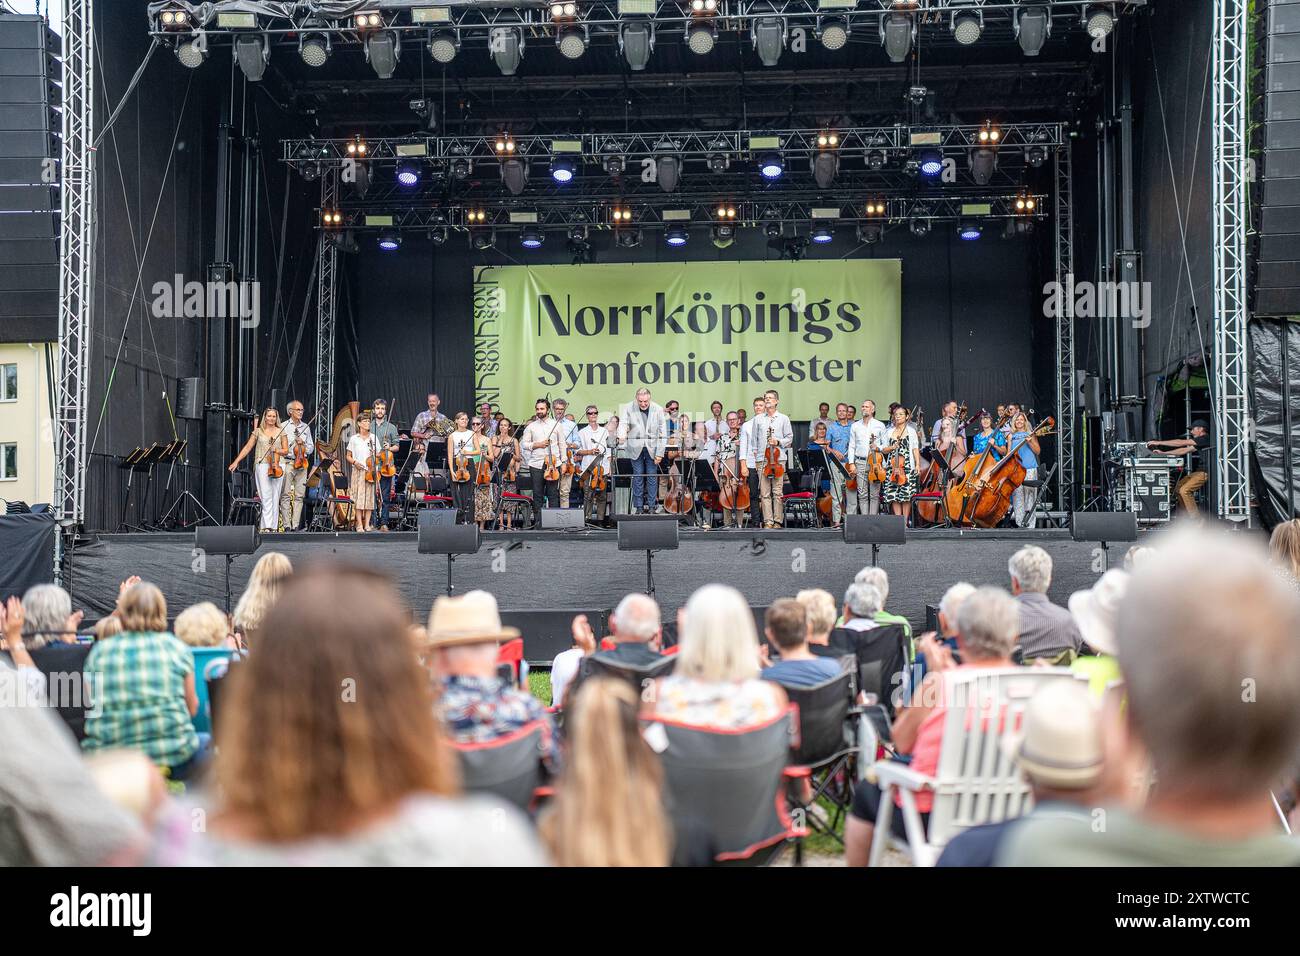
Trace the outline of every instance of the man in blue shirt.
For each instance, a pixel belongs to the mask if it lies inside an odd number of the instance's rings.
[[[828,454],[838,460],[841,465],[847,466],[849,445],[852,432],[853,406],[839,402],[836,406],[836,420],[827,426],[826,432],[829,443]],[[842,520],[845,478],[843,473],[831,463],[828,468],[832,495],[832,524],[838,527]],[[857,494],[849,495],[848,513],[856,513]]]
[[[764,629],[767,640],[780,654],[780,660],[764,669],[761,677],[790,687],[809,687],[821,684],[841,673],[839,662],[833,658],[815,656],[809,651],[806,608],[795,599],[777,599],[765,612]]]

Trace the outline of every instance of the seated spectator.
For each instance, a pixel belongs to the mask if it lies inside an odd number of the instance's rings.
[[[1020,647],[1025,663],[1041,658],[1052,664],[1068,665],[1079,652],[1082,642],[1077,625],[1069,612],[1051,602],[1046,593],[1051,583],[1053,563],[1051,557],[1040,547],[1029,545],[1018,550],[1009,561],[1011,593],[1016,596],[1020,609]]]
[[[464,743],[482,743],[506,736],[535,721],[541,721],[546,728],[543,745],[547,759],[553,757],[555,745],[551,718],[540,701],[500,677],[496,668],[499,643],[519,637],[519,629],[502,626],[495,598],[487,591],[475,590],[458,597],[438,597],[431,609],[428,626],[428,642],[434,654],[434,670],[439,676],[442,690],[438,703],[439,716],[455,740]]]
[[[787,704],[787,697],[779,685],[760,679],[760,653],[752,614],[745,599],[732,587],[715,584],[702,587],[690,597],[679,619],[680,648],[674,674],[656,681],[648,711],[655,717],[698,726],[739,728],[763,724],[780,716]]]
[[[956,649],[957,635],[957,617],[961,604],[976,590],[974,586],[966,582],[957,582],[947,589],[940,601],[937,614],[939,631],[938,635],[952,649]]]
[[[284,585],[293,573],[292,564],[284,554],[277,552],[267,552],[254,565],[247,586],[237,603],[232,616],[233,627],[239,649],[251,646],[262,620],[274,605]]]
[[[808,627],[808,644],[810,648],[828,645],[830,632],[836,625],[838,612],[833,596],[825,589],[806,589],[797,593],[794,599],[804,606],[807,615]]]
[[[870,566],[862,568],[855,577],[855,583],[869,584],[876,588],[880,596],[880,608],[872,618],[879,624],[897,624],[902,626],[908,641],[912,642],[913,634],[910,622],[905,617],[887,612],[885,608],[888,601],[890,588],[888,575],[884,568],[876,566]]]
[[[118,600],[116,613],[124,632],[94,645],[85,664],[85,676],[94,707],[87,715],[84,748],[90,751],[123,747],[140,749],[175,780],[187,780],[204,766],[206,740],[201,740],[190,722],[198,707],[192,655],[184,644],[167,630],[167,606],[161,590],[145,581],[126,588]]]
[[[675,825],[666,807],[663,771],[658,758],[641,735],[638,717],[641,700],[636,690],[623,681],[597,676],[586,680],[572,692],[565,753],[565,770],[557,784],[557,794],[538,821],[538,830],[555,863],[562,866],[625,866],[710,865],[713,853],[706,829],[686,823]]]
[[[1009,830],[1027,819],[1068,816],[1090,823],[1092,810],[1101,803],[1099,790],[1104,764],[1104,751],[1099,716],[1089,693],[1076,683],[1056,682],[1040,688],[1029,702],[1024,712],[1021,741],[1015,755],[1020,769],[1030,784],[1035,805],[1027,816],[971,828],[951,839],[936,864],[946,867],[992,867]]]
[[[174,624],[174,632],[181,641],[191,648],[210,648],[233,647],[233,638],[228,617],[212,602],[201,602],[187,608],[176,617]]]
[[[544,858],[530,829],[514,810],[484,797],[456,797],[455,757],[435,721],[432,687],[414,654],[408,618],[392,585],[376,574],[330,570],[297,575],[261,623],[266,638],[233,674],[219,725],[221,746],[215,762],[218,802],[207,818],[206,832],[195,833],[189,812],[164,813],[151,863],[158,865],[193,864],[257,866],[538,865]]]
[[[880,593],[874,585],[856,582],[845,591],[842,625],[831,630],[826,646],[810,645],[810,651],[817,656],[841,658],[852,654],[857,660],[859,692],[864,695],[872,695],[892,712],[899,702],[889,698],[900,685],[899,674],[906,674],[908,648],[902,625],[896,622],[882,623],[878,620]]]
[[[1273,530],[1270,539],[1270,551],[1274,564],[1281,576],[1293,587],[1300,588],[1300,519],[1293,519],[1278,524]]]
[[[1300,595],[1276,577],[1263,551],[1244,535],[1216,533],[1192,527],[1165,536],[1158,556],[1136,572],[1117,616],[1116,643],[1127,694],[1124,714],[1129,735],[1149,756],[1157,783],[1141,811],[1106,807],[1104,827],[1052,819],[1026,821],[1009,835],[1002,860],[1009,865],[1142,866],[1300,866],[1300,843],[1282,834],[1270,791],[1292,769],[1300,744],[1300,656],[1295,647],[1300,628]]]
[[[557,706],[563,703],[564,693],[572,691],[592,671],[588,659],[609,665],[614,668],[639,670],[659,662],[663,658],[660,649],[662,637],[661,609],[654,599],[642,593],[632,593],[622,599],[609,619],[610,636],[615,646],[608,650],[600,650],[585,615],[580,615],[573,621],[575,646],[557,656],[552,668],[552,703]],[[557,666],[562,668],[557,676]]]
[[[52,584],[41,584],[28,588],[21,601],[23,643],[34,665],[45,677],[47,701],[79,742],[85,737],[84,727],[87,704],[83,674],[85,661],[91,650],[91,643],[80,643],[77,636],[83,612],[72,612],[70,595],[62,588]]]
[[[810,687],[822,683],[842,673],[838,662],[828,658],[816,656],[809,650],[807,613],[803,605],[793,599],[777,599],[765,612],[764,628],[766,639],[778,652],[780,659],[763,670],[762,678],[787,686]]]
[[[921,775],[931,775],[937,770],[946,714],[945,673],[1014,666],[1009,657],[1016,642],[1019,617],[1016,603],[1002,588],[979,588],[962,601],[957,612],[957,641],[963,663],[956,665],[951,652],[930,633],[917,640],[918,650],[925,655],[929,670],[908,706],[900,708],[890,728],[897,753],[912,755],[911,768]],[[866,866],[868,861],[881,799],[881,789],[864,781],[855,788],[852,810],[845,827],[845,850],[848,866]],[[934,795],[924,789],[914,797],[923,822],[927,827]],[[890,819],[893,835],[906,840],[903,813],[895,812]],[[901,796],[895,795],[896,806],[902,806]]]
[[[1070,612],[1074,617],[1084,643],[1093,653],[1077,658],[1070,666],[1074,672],[1087,678],[1093,695],[1100,700],[1109,684],[1120,679],[1121,675],[1116,654],[1115,629],[1120,605],[1128,589],[1130,578],[1129,572],[1111,568],[1089,589],[1078,591],[1071,595],[1068,603]]]

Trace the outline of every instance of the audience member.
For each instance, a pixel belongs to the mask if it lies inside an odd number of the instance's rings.
[[[1300,588],[1300,518],[1279,523],[1274,529],[1270,537],[1270,551],[1274,564],[1278,571],[1292,587]]]
[[[552,704],[563,705],[565,693],[576,691],[576,687],[592,670],[592,661],[620,670],[642,670],[661,661],[662,624],[660,607],[653,598],[639,592],[626,595],[615,609],[609,620],[610,637],[615,646],[607,650],[597,650],[597,642],[585,615],[576,616],[573,623],[575,647],[558,655],[552,669]],[[556,673],[556,665],[563,665],[560,674]]]
[[[52,584],[39,584],[28,589],[22,599],[22,642],[34,665],[45,678],[47,704],[53,708],[79,742],[85,738],[84,726],[87,704],[83,670],[92,645],[78,642],[78,632],[83,613],[72,611],[70,595],[63,588]]]
[[[225,647],[233,642],[229,619],[216,605],[210,602],[201,602],[187,608],[176,617],[174,624],[174,632],[181,641],[191,648],[208,648]]]
[[[806,687],[818,685],[840,674],[840,666],[835,660],[814,655],[808,647],[808,615],[803,604],[794,599],[777,599],[765,612],[764,628],[766,639],[779,653],[781,659],[762,670],[762,678],[787,686]]]
[[[1028,545],[1013,554],[1008,564],[1011,583],[1011,593],[1016,596],[1020,614],[1020,645],[1023,658],[1026,662],[1044,658],[1048,663],[1069,665],[1081,648],[1081,639],[1078,628],[1069,612],[1051,602],[1046,595],[1051,583],[1053,564],[1050,556],[1040,547]]]
[[[900,624],[895,622],[881,623],[878,618],[882,597],[874,584],[855,582],[845,591],[842,624],[830,632],[827,646],[810,646],[810,651],[817,656],[842,658],[851,654],[857,661],[859,691],[863,695],[872,695],[892,713],[898,702],[891,697],[899,688],[907,666],[909,643]]]
[[[239,647],[247,647],[252,645],[262,620],[276,602],[283,587],[293,572],[292,564],[284,554],[272,551],[265,554],[254,565],[246,588],[237,603],[233,613],[233,626]]]
[[[1124,570],[1110,569],[1091,588],[1075,592],[1068,600],[1069,610],[1075,620],[1086,648],[1091,649],[1092,654],[1078,657],[1070,666],[1074,672],[1087,678],[1094,697],[1100,699],[1109,684],[1121,678],[1116,652],[1115,629],[1120,605],[1128,589],[1130,574]]]
[[[806,589],[797,593],[794,599],[804,606],[807,615],[808,629],[808,643],[811,648],[828,646],[830,632],[836,626],[838,610],[833,596],[825,589]]]
[[[878,624],[897,624],[903,627],[907,640],[911,643],[913,636],[911,625],[907,618],[887,612],[885,608],[888,601],[890,589],[889,577],[884,568],[872,565],[862,568],[855,577],[855,583],[869,584],[875,587],[880,597],[880,606],[873,618]]]
[[[937,613],[938,635],[955,650],[958,630],[957,618],[961,604],[977,589],[967,582],[957,582],[949,587],[941,598]]]

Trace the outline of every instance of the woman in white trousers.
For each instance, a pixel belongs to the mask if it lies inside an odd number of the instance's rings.
[[[265,532],[277,531],[281,497],[284,484],[284,457],[288,455],[287,437],[280,425],[278,410],[269,407],[262,415],[260,423],[255,418],[253,431],[236,458],[228,467],[232,474],[250,451],[254,453],[253,471],[261,506],[260,529]],[[281,473],[277,478],[269,477],[273,458]]]

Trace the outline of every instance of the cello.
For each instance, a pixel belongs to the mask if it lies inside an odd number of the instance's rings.
[[[1039,438],[1051,433],[1055,425],[1055,419],[1049,416],[1012,447],[1004,458],[994,461],[991,443],[978,458],[968,460],[964,477],[949,490],[945,502],[950,519],[958,526],[991,528],[1000,523],[1010,509],[1012,495],[1025,480],[1026,470],[1020,460],[1019,451],[1031,438]]]

